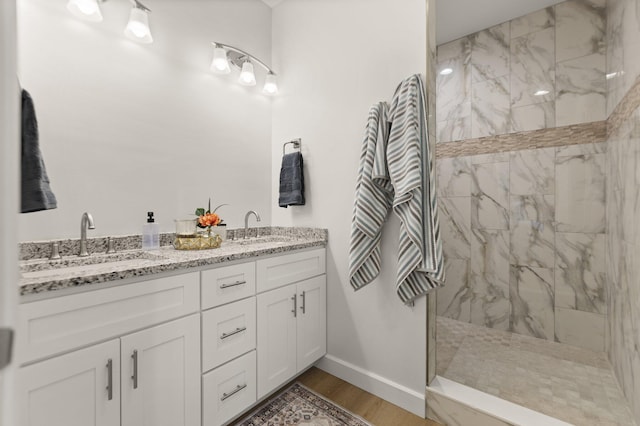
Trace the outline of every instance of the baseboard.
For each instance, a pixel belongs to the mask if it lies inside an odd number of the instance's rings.
[[[426,417],[425,395],[408,388],[398,383],[336,357],[331,355],[327,355],[315,365],[320,369],[352,384],[385,400],[417,415],[422,418]]]

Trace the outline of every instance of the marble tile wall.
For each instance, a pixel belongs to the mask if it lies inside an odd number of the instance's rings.
[[[596,350],[604,351],[607,308],[605,300],[605,177],[606,143],[595,143],[446,158],[440,158],[437,163],[441,226],[447,270],[447,285],[437,293],[437,309],[439,315],[471,323]]]
[[[633,114],[608,141],[608,155],[607,176],[608,180],[607,223],[607,239],[606,266],[608,283],[607,288],[607,307],[610,316],[607,325],[607,350],[616,375],[636,417],[636,421],[640,423],[640,257],[640,212],[638,208],[640,201],[640,109],[637,109]]]
[[[605,43],[605,0],[570,0],[445,44],[438,46],[437,107],[437,142],[446,142],[540,129],[557,127],[604,120],[606,116]]]
[[[640,248],[640,125],[640,84],[637,79],[640,74],[640,57],[637,52],[640,48],[640,3],[636,0],[607,0],[607,111],[611,113],[608,129],[609,136],[606,167],[607,189],[606,222],[607,227],[606,250],[607,305],[608,315],[606,344],[608,355],[620,384],[635,416],[636,422],[640,424],[640,259],[638,255]]]
[[[632,87],[640,75],[640,57],[637,53],[640,49],[640,3],[635,0],[607,0],[606,5],[607,24],[606,29],[606,51],[607,94],[606,98],[607,114],[611,114]]]

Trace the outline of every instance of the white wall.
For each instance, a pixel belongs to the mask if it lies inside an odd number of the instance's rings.
[[[356,174],[369,106],[380,100],[390,101],[396,87],[403,78],[415,73],[424,73],[426,68],[426,5],[424,0],[316,0],[294,1],[288,0],[273,9],[273,66],[284,71],[280,80],[281,93],[273,104],[272,177],[274,198],[278,195],[277,183],[283,142],[296,137],[302,137],[306,174],[307,206],[284,209],[273,207],[272,222],[279,225],[314,226],[329,228],[328,266],[328,357],[321,367],[418,414],[424,415],[424,396],[426,380],[426,305],[423,297],[414,308],[406,308],[395,295],[394,286],[399,222],[393,217],[387,224],[383,239],[383,274],[373,283],[356,293],[348,286],[348,247]]]
[[[16,325],[17,295],[15,284],[18,278],[17,257],[16,245],[18,241],[17,237],[16,222],[18,206],[19,148],[19,127],[18,123],[20,99],[15,77],[16,71],[16,5],[14,0],[0,1],[0,201],[0,270],[0,328],[12,328]],[[15,393],[14,380],[16,367],[14,362],[0,371],[0,426],[12,426],[18,423],[16,418],[14,397]]]
[[[149,19],[155,43],[142,46],[125,38],[123,34],[131,5],[127,0],[113,0],[100,4],[105,21],[93,24],[78,20],[66,11],[64,0],[20,0],[18,12],[19,36],[19,73],[21,83],[33,96],[39,121],[41,147],[59,207],[55,210],[21,215],[19,221],[19,238],[24,241],[71,237],[78,238],[81,213],[92,212],[96,222],[95,236],[140,233],[148,210],[154,210],[162,231],[174,231],[173,219],[186,217],[212,197],[212,204],[230,203],[219,211],[230,227],[242,226],[245,211],[253,209],[262,214],[263,224],[269,224],[271,207],[270,164],[271,99],[262,95],[260,86],[248,89],[238,85],[234,76],[218,76],[209,72],[213,40],[237,46],[268,62],[271,55],[271,9],[259,0],[148,0],[145,4],[153,10]],[[259,86],[264,74],[256,70]]]

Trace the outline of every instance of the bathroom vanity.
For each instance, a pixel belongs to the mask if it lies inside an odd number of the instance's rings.
[[[19,389],[17,396],[22,423],[32,426],[137,426],[222,425],[243,413],[326,354],[326,283],[325,237],[267,237],[250,241],[225,242],[220,249],[195,252],[181,252],[165,248],[149,257],[87,266],[73,266],[57,271],[23,273],[18,331]]]

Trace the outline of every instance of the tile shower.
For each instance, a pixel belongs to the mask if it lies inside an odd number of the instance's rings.
[[[634,0],[570,0],[439,46],[437,70],[452,69],[437,79],[438,192],[444,250],[447,266],[447,286],[437,293],[437,374],[573,423],[583,425],[631,425],[640,420],[640,288],[634,250],[640,239],[638,203],[640,199],[639,151],[640,107],[640,60],[635,58],[640,39],[640,5]],[[603,392],[584,391],[588,385]]]

